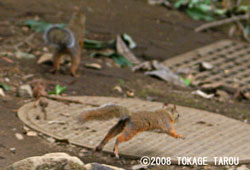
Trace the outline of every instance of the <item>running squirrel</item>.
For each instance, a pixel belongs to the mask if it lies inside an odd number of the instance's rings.
[[[119,159],[118,150],[118,145],[123,142],[130,140],[136,135],[144,131],[160,130],[175,138],[180,138],[185,139],[185,137],[176,133],[174,128],[174,124],[179,118],[179,114],[177,110],[175,105],[171,108],[166,102],[162,108],[154,111],[142,111],[132,112],[127,108],[119,105],[113,104],[106,104],[96,109],[86,111],[80,114],[80,121],[99,120],[106,120],[114,118],[120,118],[120,120],[112,127],[104,138],[101,142],[95,149],[95,151],[102,151],[103,147],[109,142],[109,140],[120,134],[117,138],[115,143],[114,150],[115,157]]]
[[[84,42],[85,22],[86,18],[79,8],[76,8],[68,25],[66,29],[61,27],[57,24],[51,26],[46,30],[44,34],[44,38],[47,43],[55,46],[55,50],[53,56],[53,62],[54,68],[50,71],[56,73],[60,68],[60,61],[63,55],[66,54],[70,56],[71,58],[71,74],[75,77],[79,77],[76,73],[77,68],[79,67],[81,54],[81,50]]]

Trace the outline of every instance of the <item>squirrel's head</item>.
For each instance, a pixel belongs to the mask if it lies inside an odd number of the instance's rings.
[[[172,107],[167,104],[169,103],[164,103],[163,108],[164,109],[166,109],[169,116],[172,121],[177,122],[180,116],[179,112],[177,110],[176,105],[173,105]]]

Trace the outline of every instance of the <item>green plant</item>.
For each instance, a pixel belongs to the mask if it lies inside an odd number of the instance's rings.
[[[65,91],[66,91],[67,87],[65,86],[56,85],[55,87],[55,91],[51,91],[47,94],[51,95],[52,94],[59,95]]]

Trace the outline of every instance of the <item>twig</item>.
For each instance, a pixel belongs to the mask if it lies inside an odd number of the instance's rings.
[[[199,32],[210,28],[226,24],[233,22],[236,22],[242,20],[248,20],[250,17],[249,18],[249,13],[245,13],[247,14],[237,16],[233,16],[230,18],[225,19],[221,20],[208,23],[204,24],[200,26],[195,29],[195,32]]]
[[[2,55],[1,59],[9,63],[14,63],[14,61],[6,57],[3,57]]]
[[[32,43],[30,42],[33,37],[34,37],[35,33],[32,33],[32,34],[28,36],[28,37],[24,39],[25,40],[20,42],[14,46],[15,50],[17,50],[18,51],[20,46],[21,46],[26,43],[27,44],[30,46],[32,46]]]
[[[49,99],[68,103],[83,104],[84,105],[97,106],[95,107],[99,106],[101,105],[90,103],[84,102],[78,101],[80,100],[75,100],[67,98],[62,97],[60,96],[56,96],[44,95],[41,97],[45,97]]]

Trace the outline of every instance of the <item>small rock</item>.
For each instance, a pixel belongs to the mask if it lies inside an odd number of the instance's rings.
[[[7,82],[10,82],[10,79],[7,77],[6,77],[3,79]]]
[[[12,147],[14,148],[10,148],[10,152],[15,153],[16,153],[16,148]]]
[[[15,133],[16,138],[19,140],[23,140],[24,139],[23,135],[19,133]]]
[[[99,64],[95,63],[91,63],[89,64],[85,64],[85,67],[89,68],[98,69],[98,70],[102,69],[102,66]]]
[[[87,170],[125,170],[122,168],[120,168],[104,164],[94,163],[91,163],[87,164],[84,166],[86,169]]]
[[[32,89],[31,86],[26,84],[27,85],[21,85],[18,90],[18,94],[16,94],[20,97],[32,97],[33,95]]]
[[[51,169],[70,170],[74,169],[81,170],[86,170],[83,163],[79,158],[75,157],[73,157],[65,153],[50,153],[42,156],[38,156],[30,157],[14,163],[6,168],[6,170],[31,170],[35,169],[39,170],[46,169]]]

